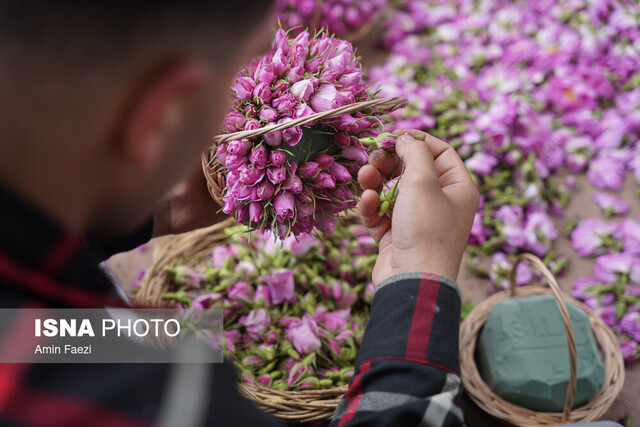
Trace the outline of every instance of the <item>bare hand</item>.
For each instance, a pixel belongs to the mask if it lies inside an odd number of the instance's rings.
[[[397,156],[384,151],[374,152],[369,163],[359,170],[358,180],[365,191],[358,207],[364,224],[379,244],[379,255],[373,271],[373,281],[374,285],[396,274],[408,272],[429,272],[456,279],[462,257],[479,202],[479,193],[460,157],[450,145],[426,133],[414,130],[400,130],[395,132],[399,136],[396,147]],[[378,192],[384,182],[384,178],[388,179],[402,170],[402,164],[404,169],[392,217],[378,215],[380,201]]]

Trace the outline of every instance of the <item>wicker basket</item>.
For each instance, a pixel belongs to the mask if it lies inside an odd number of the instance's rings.
[[[494,416],[510,423],[521,426],[540,426],[592,421],[601,417],[615,400],[624,383],[624,367],[622,355],[614,334],[595,313],[582,303],[561,291],[554,277],[541,260],[532,254],[520,254],[513,267],[510,278],[511,286],[510,290],[497,293],[476,306],[461,325],[460,340],[461,376],[466,392],[481,409]],[[489,388],[480,375],[474,357],[478,335],[493,308],[501,301],[514,297],[552,294],[554,295],[563,320],[568,339],[570,364],[570,381],[565,400],[563,413],[550,413],[536,412],[507,401],[497,395]],[[605,367],[605,381],[598,393],[588,403],[574,409],[570,409],[576,390],[576,366],[577,356],[571,321],[564,301],[569,301],[588,315],[589,321]],[[550,287],[526,286],[516,288],[515,279],[515,271],[520,262],[525,260],[542,273]]]
[[[168,236],[156,247],[152,263],[146,272],[141,282],[140,290],[135,296],[135,303],[141,306],[148,306],[159,307],[167,305],[167,301],[162,299],[162,295],[172,290],[169,275],[165,270],[166,266],[172,267],[180,264],[194,267],[207,262],[211,256],[211,250],[217,245],[226,241],[228,235],[223,231],[226,227],[238,224],[234,219],[230,218],[210,227],[175,236]],[[306,422],[330,419],[337,405],[347,389],[347,386],[321,390],[287,391],[280,391],[257,385],[237,384],[241,393],[265,411],[273,414],[281,419],[300,422]]]
[[[215,154],[216,145],[222,142],[233,140],[260,136],[272,132],[306,124],[317,121],[332,118],[344,114],[348,114],[356,112],[368,112],[375,111],[379,113],[384,113],[393,111],[406,106],[407,102],[405,98],[393,97],[395,98],[380,98],[368,101],[358,102],[327,111],[315,113],[308,116],[296,119],[283,123],[262,127],[254,130],[242,131],[228,134],[224,134],[214,137],[214,145],[208,150],[202,153],[201,159],[203,171],[206,178],[209,191],[214,200],[221,206],[223,206],[222,197],[225,186],[225,174],[213,164],[213,158]]]

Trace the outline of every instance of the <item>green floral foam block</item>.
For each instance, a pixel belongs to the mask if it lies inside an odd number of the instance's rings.
[[[541,412],[562,412],[569,380],[570,366],[567,339],[560,312],[552,295],[530,297],[514,298],[500,302],[492,311],[479,337],[477,360],[481,375],[490,388],[497,394],[507,400],[526,408]],[[573,406],[579,406],[589,401],[601,387],[604,381],[604,366],[593,336],[586,313],[571,304],[566,303],[572,321],[578,356],[577,373],[577,390]]]

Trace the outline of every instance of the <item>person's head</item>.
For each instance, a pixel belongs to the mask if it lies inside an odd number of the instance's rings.
[[[149,216],[155,202],[170,186],[196,168],[200,151],[206,148],[217,131],[228,106],[229,84],[240,66],[267,46],[270,40],[269,24],[270,0],[176,0],[130,1],[106,0],[76,1],[63,0],[49,1],[0,0],[0,182],[25,196],[65,224],[78,230],[112,234],[127,231]]]

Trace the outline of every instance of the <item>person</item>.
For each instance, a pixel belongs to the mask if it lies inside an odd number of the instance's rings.
[[[148,222],[152,210],[158,206],[153,224],[156,233],[183,231],[212,221],[214,208],[198,172],[199,152],[206,147],[224,117],[228,89],[235,71],[270,41],[269,2],[262,0],[236,0],[229,2],[163,0],[127,2],[95,0],[91,2],[3,0],[0,4],[0,85],[4,92],[0,104],[0,197],[3,217],[0,226],[0,308],[54,307],[81,308],[120,304],[113,285],[97,266],[100,259],[86,242],[120,241]],[[406,130],[398,140],[397,156],[378,151],[358,175],[364,190],[359,208],[365,225],[381,246],[373,274],[376,292],[353,379],[333,418],[334,425],[460,425],[463,420],[455,402],[460,390],[457,342],[461,299],[455,281],[479,196],[460,158],[450,146],[426,134]],[[236,375],[230,364],[5,364],[0,364],[0,425],[25,426],[278,425],[278,420],[259,411],[236,391]],[[405,170],[392,218],[376,216],[379,200],[375,191],[401,162]],[[0,350],[18,345],[3,335]]]

